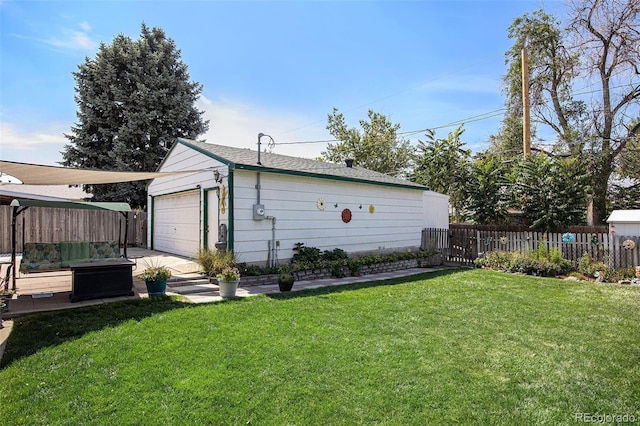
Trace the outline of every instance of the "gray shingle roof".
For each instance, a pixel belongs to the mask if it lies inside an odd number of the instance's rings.
[[[425,186],[403,179],[355,166],[350,168],[343,164],[337,164],[309,159],[269,153],[260,153],[261,165],[257,164],[258,158],[258,152],[253,150],[226,146],[194,141],[180,138],[177,142],[195,149],[204,154],[228,163],[231,168],[244,169],[262,169],[274,171],[289,172],[296,174],[312,175],[323,178],[336,178],[342,180],[379,183],[394,186],[399,186],[427,190]]]
[[[0,185],[0,204],[9,204],[15,198],[43,200],[56,201],[68,200],[79,201],[89,199],[93,196],[87,193],[80,187],[70,187],[67,185],[28,185],[20,184],[4,183]]]

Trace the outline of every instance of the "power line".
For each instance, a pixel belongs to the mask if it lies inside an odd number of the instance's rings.
[[[462,66],[453,70],[432,78],[419,84],[393,93],[374,100],[349,109],[343,112],[346,113],[352,112],[354,111],[390,98],[425,86],[428,84],[443,78],[473,67],[477,65],[493,59],[498,56],[502,56],[502,54],[495,54],[491,55],[488,55],[479,60]],[[315,121],[279,134],[279,136],[312,126],[325,120],[317,120]]]
[[[446,124],[415,130],[396,133],[400,135],[406,136],[425,132],[429,130],[435,130],[454,126],[487,119],[501,115],[507,108],[501,108],[477,115],[458,120]],[[284,142],[276,142],[276,145],[310,144],[321,143],[340,142],[340,139],[328,139],[326,140],[300,141]]]
[[[436,130],[488,119],[503,115],[501,114],[508,109],[503,107],[473,116],[457,120],[437,126],[427,127],[421,129],[402,132],[397,133],[397,135],[408,136],[432,130]],[[299,141],[285,142],[277,142],[276,145],[314,144],[319,143],[341,142],[341,139],[327,139],[325,140]],[[592,90],[574,93],[573,96],[602,92],[601,88]],[[610,88],[611,90],[623,87],[629,86],[629,84],[625,84],[623,85],[615,86]],[[549,104],[553,101],[547,98],[543,104]],[[583,87],[585,89],[593,84]],[[387,97],[393,96],[392,94]]]

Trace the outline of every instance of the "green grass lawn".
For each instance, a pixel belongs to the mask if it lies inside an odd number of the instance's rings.
[[[0,424],[143,424],[317,425],[340,424],[576,424],[576,414],[632,416],[640,422],[640,287],[562,281],[478,270],[458,270],[375,283],[359,284],[280,295],[256,297],[209,305],[187,305],[171,299],[130,301],[36,316],[16,320],[0,372]]]

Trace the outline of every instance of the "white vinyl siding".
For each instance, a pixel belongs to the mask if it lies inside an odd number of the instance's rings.
[[[423,207],[423,191],[388,187],[374,184],[354,183],[318,178],[261,173],[261,203],[265,208],[265,216],[276,217],[275,240],[279,241],[278,260],[290,259],[293,254],[292,249],[295,243],[302,242],[307,246],[328,250],[340,248],[350,253],[385,251],[400,249],[416,248],[420,246],[421,231],[424,226]],[[272,220],[253,221],[253,206],[257,201],[256,172],[235,171],[234,216],[235,227],[234,250],[241,260],[247,262],[265,261],[272,236]],[[342,212],[346,207],[352,212],[352,220],[348,223],[342,222]],[[316,205],[318,199],[325,199],[325,210],[319,210]],[[374,205],[375,212],[370,214],[369,205]]]
[[[204,240],[203,212],[200,210],[203,205],[202,190],[218,187],[213,174],[214,167],[225,177],[228,173],[225,166],[209,157],[182,145],[177,145],[166,159],[159,170],[164,172],[186,170],[194,172],[154,179],[149,185],[148,190],[149,199],[147,205],[152,206],[151,197],[154,198],[154,213],[149,208],[148,219],[153,229],[153,237],[149,231],[148,242],[150,248],[153,240],[154,249],[189,257],[193,257]],[[172,212],[165,211],[166,201],[174,196],[188,193],[190,198],[174,201],[190,206],[186,212]],[[171,235],[178,234],[178,229],[184,229],[187,236],[176,239]],[[217,217],[213,217],[214,226],[217,226]]]

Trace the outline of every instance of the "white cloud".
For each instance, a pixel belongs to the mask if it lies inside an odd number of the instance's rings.
[[[30,36],[26,36],[21,34],[12,34],[12,36],[23,39],[35,41],[59,48],[70,50],[94,50],[98,47],[99,43],[91,38],[89,32],[91,31],[91,27],[87,22],[82,22],[78,24],[80,31],[72,28],[61,28],[58,34],[52,35],[46,38]]]
[[[200,138],[216,144],[246,148],[257,150],[257,133],[271,134],[276,143],[273,153],[309,158],[317,158],[326,148],[326,143],[308,144],[278,145],[278,143],[297,141],[324,140],[332,138],[324,129],[324,121],[315,125],[308,125],[315,117],[310,119],[295,113],[268,111],[240,102],[224,99],[212,101],[202,95],[197,104],[197,108],[204,111],[204,119],[210,120],[210,130]],[[63,159],[60,153],[68,142],[63,133],[70,133],[69,124],[53,123],[42,123],[35,129],[31,126],[5,122],[0,124],[0,158],[10,161],[55,165]],[[263,149],[267,148],[268,138],[262,137]]]
[[[84,32],[88,32],[91,31],[92,28],[90,24],[86,22],[81,22],[80,21],[79,26]]]
[[[262,133],[272,136],[276,144],[272,152],[280,154],[309,158],[316,158],[326,147],[326,143],[310,144],[277,144],[296,141],[326,140],[331,138],[324,128],[324,122],[319,125],[308,125],[313,120],[298,114],[289,112],[267,111],[240,102],[224,99],[213,101],[202,95],[197,104],[197,108],[204,111],[204,118],[210,120],[209,131],[201,137],[210,143],[257,150],[258,133]],[[264,137],[260,140],[265,144],[269,142],[268,138]]]
[[[68,142],[62,132],[69,132],[69,126],[57,123],[46,123],[41,128],[37,129],[23,127],[10,123],[0,123],[0,158],[9,161],[25,162],[50,165],[54,165],[62,159],[60,152]]]
[[[60,124],[49,124],[46,129],[39,131],[26,131],[11,123],[0,123],[0,139],[2,142],[2,149],[8,148],[22,150],[29,150],[38,149],[43,145],[56,145],[65,144],[67,141],[63,134],[64,131],[68,131],[68,126],[64,126]]]
[[[81,24],[83,31],[77,31],[68,29],[64,29],[60,35],[42,40],[43,42],[56,47],[75,50],[94,50],[98,45],[97,41],[92,40],[88,33],[88,30],[84,30],[84,26]]]

